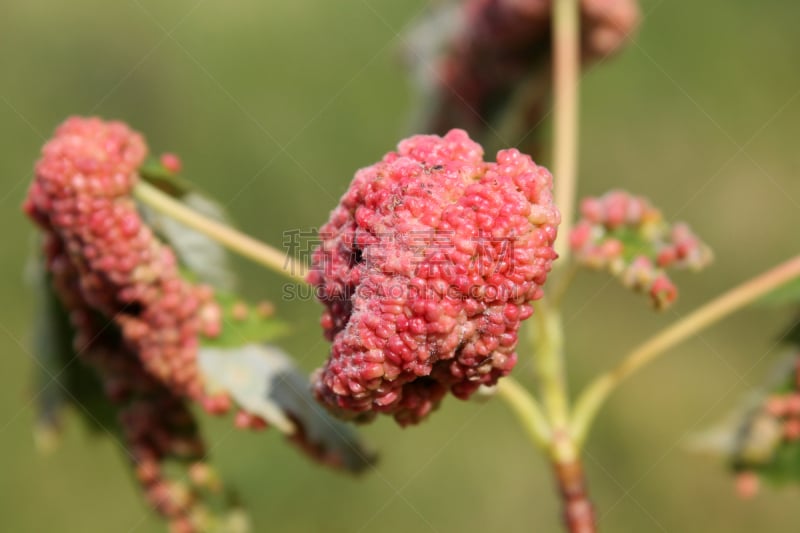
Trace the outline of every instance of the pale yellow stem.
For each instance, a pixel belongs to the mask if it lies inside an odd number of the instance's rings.
[[[501,378],[496,387],[497,395],[506,402],[516,416],[520,424],[535,445],[544,450],[548,449],[551,439],[551,428],[538,402],[523,386],[511,377]]]
[[[305,283],[307,267],[286,254],[231,227],[199,213],[195,211],[143,180],[139,180],[134,189],[134,195],[137,199],[158,211],[218,242],[232,251],[300,283]]]
[[[766,272],[726,292],[665,329],[631,351],[615,369],[600,376],[586,388],[577,401],[572,415],[571,430],[579,446],[584,442],[596,413],[613,390],[627,378],[674,346],[747,305],[780,286],[800,276],[800,256],[796,256]]]
[[[578,0],[559,0],[554,3],[553,25],[554,127],[554,140],[553,169],[556,203],[561,213],[561,223],[555,247],[561,259],[555,264],[564,266],[569,252],[568,241],[574,216],[578,162],[578,139],[580,50],[579,19]]]

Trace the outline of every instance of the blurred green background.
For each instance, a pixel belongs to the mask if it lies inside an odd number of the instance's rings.
[[[404,29],[427,4],[419,0],[195,1],[5,0],[0,7],[0,224],[4,229],[0,307],[0,529],[13,532],[162,531],[131,483],[121,451],[109,440],[90,439],[81,423],[70,424],[62,447],[49,457],[38,454],[32,445],[32,365],[27,349],[32,305],[21,275],[31,232],[19,209],[39,148],[56,125],[71,113],[123,119],[145,133],[154,152],[172,150],[182,155],[188,175],[226,204],[244,229],[279,246],[285,229],[314,227],[323,221],[357,168],[372,163],[407,134],[415,96],[399,62]],[[729,286],[798,251],[800,219],[800,152],[797,148],[800,119],[800,4],[778,0],[647,0],[642,30],[624,54],[590,69],[582,82],[581,194],[596,194],[618,185],[657,199],[667,216],[685,218],[716,249],[717,263],[703,275],[680,277],[681,301],[663,316],[645,312],[645,302],[598,275],[581,274],[568,303],[567,318],[571,381],[576,388],[644,337]],[[356,480],[307,463],[274,432],[253,435],[232,430],[229,421],[205,420],[214,462],[241,493],[253,513],[257,531],[559,531],[558,511],[547,464],[533,452],[503,403],[464,403],[450,398],[429,422],[403,431],[385,419],[363,430],[383,454],[377,469]],[[680,347],[618,392],[602,415],[588,445],[587,466],[602,530],[609,532],[795,532],[800,514],[798,489],[766,490],[754,501],[741,504],[721,463],[684,452],[688,436],[715,421],[762,379],[782,350],[773,342],[788,316],[780,310],[752,309],[739,314]],[[241,260],[237,264],[252,298],[273,298],[282,314],[297,322],[297,335],[283,342],[309,371],[321,363],[327,350],[317,328],[318,305],[279,301],[281,279]],[[517,376],[530,383],[529,366],[521,362]]]

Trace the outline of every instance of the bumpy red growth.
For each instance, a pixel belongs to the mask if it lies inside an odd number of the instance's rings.
[[[320,233],[322,244],[314,253],[310,280],[326,308],[321,323],[332,346],[330,358],[316,378],[316,395],[341,416],[366,420],[378,413],[392,414],[400,424],[417,423],[436,407],[448,390],[465,400],[482,384],[492,384],[510,372],[517,360],[515,349],[520,322],[532,314],[530,302],[542,296],[541,288],[556,256],[552,247],[560,217],[551,197],[552,176],[516,149],[499,151],[496,163],[483,162],[483,149],[460,130],[452,130],[444,137],[419,135],[400,142],[398,151],[387,154],[382,161],[360,170]]]
[[[44,256],[54,287],[75,328],[74,349],[80,361],[93,369],[103,387],[106,396],[116,409],[126,450],[135,467],[136,477],[152,507],[166,518],[174,529],[190,533],[207,529],[197,520],[203,507],[197,490],[169,477],[163,466],[167,459],[193,460],[208,470],[204,462],[205,448],[192,414],[185,400],[146,371],[137,355],[129,348],[117,329],[107,325],[106,321],[84,299],[83,276],[71,259],[62,241],[53,232],[45,236]]]
[[[712,258],[711,250],[684,223],[668,224],[659,211],[646,198],[634,196],[627,192],[615,190],[597,198],[592,197],[584,199],[581,204],[581,218],[575,226],[570,236],[570,245],[578,262],[584,266],[599,270],[606,270],[620,279],[625,286],[648,294],[656,308],[663,309],[675,301],[678,294],[677,288],[663,269],[670,268],[700,270],[709,264]]]
[[[736,491],[742,499],[750,499],[758,494],[761,470],[776,471],[773,463],[787,460],[795,454],[800,438],[800,350],[793,357],[791,372],[791,387],[787,388],[784,382],[778,390],[763,399],[754,415],[749,417],[746,424],[738,431],[746,437],[747,446],[742,446],[732,461],[737,471],[736,484]]]
[[[159,240],[141,219],[131,195],[147,150],[142,137],[121,123],[74,117],[62,124],[44,148],[24,208],[27,213],[44,231],[44,262],[76,333],[76,350],[98,372],[112,401],[126,401],[143,389],[138,382],[145,379],[162,387],[161,394],[180,399],[197,400],[209,414],[224,414],[232,408],[232,399],[226,390],[207,394],[196,358],[201,341],[222,334],[222,310],[210,286],[190,284],[181,277],[174,250]],[[297,419],[298,431],[289,438],[303,451],[310,453],[313,458],[333,464],[334,451],[326,449],[323,443],[305,442],[310,437]],[[267,423],[256,414],[240,412],[235,421],[239,428],[264,429]],[[91,339],[100,332],[118,339],[116,351],[104,350],[102,358]],[[180,172],[181,164],[176,155],[165,154],[160,162],[170,172]],[[233,320],[245,320],[250,312],[243,303],[233,307]],[[274,313],[273,305],[263,301],[255,311],[264,319]],[[165,420],[172,414],[148,393],[156,412],[163,407]],[[175,405],[176,416],[182,417],[186,406]]]
[[[527,80],[534,80],[548,88],[553,0],[469,0],[457,6],[458,30],[444,45],[432,82],[438,99],[432,113],[431,127],[439,133],[453,127],[466,127],[472,132],[481,130],[511,93]],[[636,0],[580,0],[582,58],[584,62],[605,57],[619,49],[638,22],[639,12]],[[529,124],[534,125],[544,116],[547,88],[532,88],[531,101]],[[421,71],[430,71],[430,57],[419,57]],[[431,29],[440,32],[441,23]]]
[[[176,392],[198,399],[203,396],[203,385],[195,362],[199,334],[216,335],[220,329],[220,312],[209,287],[191,285],[180,277],[176,257],[170,248],[162,244],[142,222],[130,193],[138,178],[136,172],[148,151],[142,137],[122,123],[72,117],[59,127],[54,138],[45,145],[25,206],[26,211],[64,252],[63,259],[78,274],[80,295],[89,306],[109,319],[119,328],[127,345],[142,361],[147,371]],[[50,262],[51,273],[59,266]]]

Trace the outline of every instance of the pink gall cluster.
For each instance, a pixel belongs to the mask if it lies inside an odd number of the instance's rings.
[[[198,335],[217,336],[221,328],[221,314],[210,287],[191,285],[181,278],[174,252],[159,241],[142,221],[130,193],[137,180],[137,171],[147,152],[143,138],[121,123],[74,117],[69,119],[57,129],[55,137],[45,145],[25,205],[27,214],[44,229],[50,247],[62,250],[63,254],[48,253],[48,270],[57,275],[59,269],[70,268],[78,273],[81,294],[87,305],[113,322],[119,329],[129,348],[137,354],[148,372],[179,393],[197,399],[203,396],[203,386],[196,363]]]
[[[162,166],[169,172],[173,174],[180,174],[183,167],[181,159],[176,154],[170,153],[165,153],[160,156],[159,161]]]
[[[234,424],[237,429],[260,431],[266,429],[268,426],[267,422],[262,418],[240,409],[236,414],[234,418]]]
[[[760,480],[758,476],[755,472],[748,470],[737,472],[735,483],[736,494],[743,500],[748,500],[754,498],[758,493],[760,489]]]
[[[791,387],[781,387],[780,391],[772,394],[763,399],[756,414],[749,422],[744,431],[748,433],[760,433],[753,440],[759,443],[760,447],[769,446],[772,450],[755,462],[746,456],[735,459],[734,465],[737,469],[735,489],[741,499],[750,499],[756,496],[760,489],[759,469],[766,466],[778,456],[788,457],[786,453],[781,454],[779,448],[792,446],[795,451],[800,444],[800,353],[796,353],[793,358]]]
[[[193,461],[210,469],[203,461],[205,447],[186,400],[146,371],[137,354],[131,350],[116,328],[107,327],[106,321],[84,298],[83,275],[71,261],[63,242],[51,234],[46,249],[53,284],[65,309],[69,310],[71,322],[76,331],[74,349],[80,361],[94,371],[106,396],[116,410],[125,448],[134,465],[137,480],[151,506],[168,521],[172,530],[190,533],[207,530],[202,523],[203,509],[200,492],[203,487],[191,487],[180,481],[170,479],[164,467],[167,460]]]
[[[581,204],[581,218],[570,233],[570,245],[578,262],[582,265],[597,270],[606,270],[619,279],[627,287],[637,291],[647,293],[656,308],[663,309],[675,301],[678,294],[677,288],[665,272],[665,268],[700,270],[709,264],[712,258],[711,250],[683,223],[677,223],[671,226],[664,220],[662,214],[646,198],[634,196],[624,191],[612,191],[599,198],[585,198]]]
[[[67,120],[45,146],[23,209],[43,231],[43,256],[46,270],[75,330],[74,348],[95,368],[110,400],[124,406],[139,394],[150,396],[158,392],[150,404],[135,408],[139,415],[122,422],[125,428],[136,426],[160,441],[172,435],[156,428],[168,425],[170,415],[185,419],[186,407],[172,399],[194,399],[210,414],[225,414],[234,407],[230,391],[215,389],[203,379],[197,358],[201,343],[217,339],[222,334],[223,312],[230,312],[231,326],[255,318],[266,319],[276,313],[273,304],[263,301],[252,309],[242,302],[235,302],[230,310],[222,309],[223,298],[206,285],[195,285],[183,279],[175,252],[160,240],[140,217],[132,195],[147,149],[142,137],[121,123],[74,117]],[[288,439],[314,459],[332,464],[328,456],[336,452],[321,448],[324,444],[307,442],[301,420],[295,423],[300,429]],[[237,428],[259,430],[268,427],[263,417],[238,409],[233,422]],[[172,153],[161,156],[161,167],[172,175],[181,171],[181,160]],[[117,351],[98,348],[92,338],[102,330],[101,340],[112,335],[118,337]],[[164,490],[158,479],[146,487],[161,487],[156,493]],[[163,453],[149,453],[157,460]],[[172,517],[173,511],[161,509]],[[166,449],[160,444],[151,448]]]
[[[800,391],[792,391],[792,392],[770,396],[764,404],[765,411],[771,416],[781,421],[784,438],[789,441],[796,441],[800,440]]]
[[[444,47],[433,82],[438,99],[431,121],[432,130],[440,133],[454,127],[462,127],[472,132],[483,130],[485,121],[490,121],[517,88],[527,83],[531,97],[528,124],[536,124],[543,114],[548,92],[529,82],[539,78],[544,86],[549,86],[549,63],[551,51],[551,32],[552,0],[468,0],[456,8],[460,22],[458,31]],[[582,0],[580,4],[581,16],[581,43],[584,62],[604,57],[620,49],[638,22],[639,12],[636,0]],[[431,59],[426,57],[419,60],[426,63]]]
[[[779,421],[781,425],[783,438],[788,442],[800,442],[800,351],[794,355],[793,362],[791,388],[771,395],[764,400],[762,407],[765,414]]]
[[[416,423],[435,409],[448,391],[465,400],[481,385],[490,385],[509,373],[516,362],[517,332],[521,321],[532,315],[531,302],[542,296],[542,287],[556,255],[552,247],[560,217],[551,197],[552,176],[515,148],[498,152],[496,163],[483,162],[483,149],[460,130],[453,130],[443,137],[419,135],[400,142],[397,152],[390,152],[381,161],[357,172],[350,186],[320,232],[322,243],[314,253],[309,280],[326,309],[320,321],[332,346],[329,361],[316,377],[315,392],[337,415],[367,421],[379,413],[392,414],[401,425]]]

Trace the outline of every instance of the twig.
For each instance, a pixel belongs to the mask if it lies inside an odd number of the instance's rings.
[[[499,381],[496,387],[497,395],[506,402],[517,417],[521,425],[535,445],[543,449],[548,449],[551,439],[551,428],[538,402],[522,385],[511,377],[505,377]]]
[[[140,180],[134,189],[134,196],[140,201],[220,243],[232,251],[237,253],[291,279],[300,283],[304,283],[307,272],[307,267],[273,247],[191,209],[143,180]]]
[[[561,213],[561,224],[559,230],[559,236],[555,244],[556,251],[561,259],[556,264],[565,264],[569,251],[568,241],[574,215],[575,201],[577,183],[579,94],[578,89],[580,69],[579,13],[577,0],[557,0],[554,4],[553,22],[554,114],[554,144],[553,169],[556,203]]]
[[[615,369],[600,376],[586,388],[577,401],[572,417],[571,430],[579,447],[584,442],[596,413],[613,390],[619,386],[624,380],[671,348],[720,320],[750,304],[760,297],[780,286],[800,276],[800,254],[766,272],[726,292],[665,329],[631,351]]]

